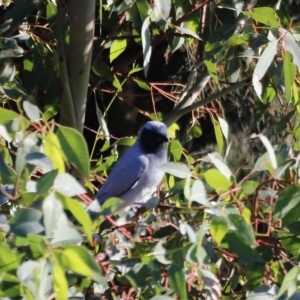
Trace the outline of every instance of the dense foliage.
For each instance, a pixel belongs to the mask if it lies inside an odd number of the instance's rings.
[[[299,139],[300,135],[300,45],[299,1],[261,0],[256,1],[168,0],[83,1],[79,0],[8,0],[0,2],[0,214],[0,299],[142,299],[146,300],[189,299],[299,299],[300,199]],[[138,128],[148,119],[160,119],[168,125],[171,139],[168,148],[169,163],[161,167],[167,172],[158,194],[147,202],[145,209],[114,214],[120,199],[110,199],[103,205],[101,216],[93,223],[84,209],[106,177],[123,148],[134,143]]]

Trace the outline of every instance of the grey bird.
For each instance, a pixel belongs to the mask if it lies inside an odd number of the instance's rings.
[[[124,201],[122,205],[118,208],[118,212],[137,203],[141,204],[148,200],[156,190],[164,175],[164,171],[160,170],[160,166],[167,162],[167,149],[166,144],[169,140],[167,133],[167,128],[164,123],[157,121],[148,121],[142,128],[134,145],[127,150],[115,164],[106,181],[97,193],[95,199],[92,204],[88,207],[88,211],[93,214],[100,212],[100,207],[108,198],[117,197]]]

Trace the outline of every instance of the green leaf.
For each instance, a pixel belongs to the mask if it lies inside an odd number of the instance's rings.
[[[68,283],[66,278],[65,273],[62,267],[58,264],[54,264],[53,269],[53,276],[54,286],[53,284],[55,294],[55,298],[57,298],[57,300],[64,300],[68,299]]]
[[[218,170],[229,180],[231,179],[232,173],[231,171],[225,162],[220,154],[215,152],[216,153],[212,153],[208,154],[208,157],[211,163],[213,163]]]
[[[52,239],[50,243],[53,248],[56,248],[64,246],[71,245],[79,244],[83,241],[83,237],[76,229],[69,227],[67,227],[67,224],[61,224],[61,226],[55,228],[52,235]],[[67,219],[67,218],[63,212],[63,214],[65,219]]]
[[[293,57],[290,52],[287,51],[285,54],[283,61],[284,76],[285,84],[285,89],[286,97],[287,101],[291,101],[292,95],[292,84],[294,83],[296,75],[296,67],[294,63],[293,62]]]
[[[17,260],[15,252],[11,250],[7,244],[1,244],[0,247],[0,254],[1,252],[0,259],[0,274],[12,271],[17,269],[19,265]]]
[[[164,164],[160,167],[160,168],[167,173],[179,178],[183,178],[184,179],[190,176],[190,170],[188,166],[180,163],[176,163],[171,162]]]
[[[218,78],[217,69],[217,65],[215,61],[211,59],[205,59],[205,61],[204,62],[210,75],[214,81],[215,81],[217,85],[218,83]]]
[[[103,276],[100,268],[94,259],[86,249],[82,247],[78,246],[67,246],[62,250],[61,259],[61,264],[64,268],[72,271],[78,274],[89,277],[99,283],[105,286],[107,285],[106,281]]]
[[[182,149],[183,150],[181,145],[179,141],[177,140],[172,140],[169,146],[170,151],[173,156],[175,161],[179,161],[181,157],[182,153]]]
[[[154,0],[155,5],[154,10],[156,18],[155,17],[155,22],[159,22],[162,21],[167,20],[170,14],[171,9],[172,5],[171,0]]]
[[[271,64],[273,62],[274,58],[277,53],[277,48],[278,40],[274,39],[266,48],[259,59],[254,70],[252,78],[252,82],[256,93],[259,98],[261,99],[262,91],[262,85],[260,81],[263,77]]]
[[[192,186],[191,191],[191,195],[190,197],[191,201],[194,201],[202,205],[207,206],[211,206],[210,202],[207,199],[205,187],[202,181],[198,180],[195,180]]]
[[[201,40],[199,36],[193,31],[187,28],[181,27],[176,27],[176,31],[182,34],[190,36],[196,39]]]
[[[43,225],[42,224],[42,217],[43,217],[42,213],[38,211],[33,209],[23,208],[19,208],[15,213],[15,215],[11,218],[9,222],[10,226],[12,232],[18,235],[25,237],[29,234],[37,234],[41,233],[45,230]]]
[[[247,262],[255,260],[261,260],[261,258],[255,249],[254,250],[251,246],[247,245],[241,241],[237,234],[238,233],[234,233],[228,232],[223,242],[227,242],[229,250],[238,255],[240,261],[244,261]]]
[[[0,295],[1,299],[5,299],[6,297],[15,298],[20,298],[20,283],[18,279],[10,274],[3,274],[5,275],[1,276],[0,287]]]
[[[65,172],[64,153],[64,152],[61,147],[60,142],[56,134],[52,132],[48,132],[47,136],[44,139],[44,150],[46,155],[52,160],[54,168],[58,169],[59,173],[61,173]]]
[[[244,244],[249,245],[254,245],[255,241],[255,236],[253,228],[251,223],[246,222],[245,218],[241,215],[237,214],[228,214],[228,217],[229,219],[235,227],[237,232],[238,237],[239,237]]]
[[[273,217],[275,221],[282,219],[282,226],[286,226],[298,220],[299,220],[300,214],[300,188],[298,187],[289,187],[282,191],[279,195],[275,205],[275,209]]]
[[[211,117],[214,128],[215,135],[218,147],[218,150],[219,154],[222,154],[224,149],[224,143],[222,131],[219,123],[215,118]]]
[[[121,53],[125,51],[127,45],[127,41],[124,37],[124,39],[120,39],[115,41],[111,44],[110,51],[109,60],[110,58],[110,63],[118,57]]]
[[[169,267],[168,271],[168,275],[169,283],[171,287],[177,295],[178,297],[179,295],[179,299],[183,300],[188,299],[186,282],[184,273],[181,267],[178,266],[174,264],[173,264]]]
[[[131,17],[133,26],[138,33],[140,34],[141,32],[142,25],[145,19],[147,18],[148,14],[148,5],[146,1],[144,0],[136,0],[129,11],[130,17]]]
[[[0,124],[3,125],[7,125],[7,128],[8,132],[15,132],[20,130],[25,130],[30,124],[28,120],[17,113],[11,110],[0,108]],[[15,121],[13,120],[18,120],[18,125],[20,126],[14,127],[15,126],[10,126],[12,121]]]
[[[58,170],[53,170],[45,174],[37,180],[37,191],[39,194],[43,194],[48,192],[49,190],[53,185],[55,179],[58,173]]]
[[[253,290],[259,286],[260,286],[263,280],[266,269],[265,264],[266,263],[262,262],[253,261],[247,265],[245,269],[246,269],[247,287],[249,290]]]
[[[64,214],[62,205],[58,199],[57,199],[53,193],[51,193],[43,202],[42,206],[43,214],[43,218],[46,234],[47,237],[51,237],[55,229],[59,224],[58,225],[59,219],[60,219],[62,214]]]
[[[248,12],[244,12],[244,15],[252,17],[252,18],[258,22],[259,22],[268,26],[274,27],[278,27],[280,26],[280,22],[279,18],[276,13],[272,8],[268,7],[262,7],[260,8],[254,8],[250,11]]]
[[[227,233],[228,231],[228,223],[226,218],[222,216],[220,216],[212,219],[210,226],[210,232],[213,237],[218,245],[220,245],[223,239]]]
[[[242,188],[242,192],[246,195],[252,195],[256,190],[259,184],[257,181],[248,180],[243,182],[241,188]]]
[[[172,263],[172,261],[168,260],[166,257],[166,250],[163,246],[164,241],[162,240],[160,240],[155,246],[153,251],[154,252],[150,254],[153,255],[156,259],[159,262],[164,265],[168,265]]]
[[[27,116],[30,120],[35,122],[39,120],[41,115],[40,112],[40,111],[36,103],[36,102],[32,96],[25,96],[22,102],[22,105],[25,112]]]
[[[174,139],[176,138],[176,131],[180,130],[179,129],[179,127],[177,123],[173,123],[172,125],[168,127],[168,137]]]
[[[83,227],[83,229],[87,236],[89,241],[91,242],[92,238],[92,223],[88,214],[80,203],[76,200],[58,193],[55,193],[56,197],[59,199],[62,204],[64,208],[64,209],[69,210],[76,219]]]
[[[76,178],[68,173],[64,173],[62,174],[58,174],[55,179],[53,187],[54,189],[63,194],[70,197],[73,197],[80,194],[85,194],[86,192],[84,188],[76,179]]]
[[[17,45],[17,41],[15,39],[11,38],[0,38],[0,59],[4,59],[21,56],[24,52],[24,50],[20,47]]]
[[[27,239],[30,249],[33,258],[35,259],[39,258],[43,256],[47,250],[48,245],[47,244],[44,237],[37,235],[29,234],[27,237]]]
[[[133,79],[137,84],[139,87],[147,91],[150,91],[151,89],[148,83],[140,80],[134,79]]]
[[[295,266],[290,270],[289,271],[285,276],[281,286],[278,295],[277,293],[277,297],[280,297],[285,291],[289,290],[289,287],[293,287],[293,286],[298,280],[298,279],[300,272],[300,268],[299,266]]]
[[[223,192],[228,190],[231,186],[231,182],[222,174],[216,169],[208,169],[203,175],[207,183],[214,189],[218,192]]]
[[[101,213],[106,216],[108,216],[114,214],[120,207],[120,206],[124,204],[124,201],[118,198],[114,197],[107,199],[101,206]]]
[[[87,145],[85,140],[82,135],[74,129],[68,127],[60,126],[57,131],[57,136],[60,143],[62,149],[68,162],[72,164],[89,180],[90,168],[89,155]]]
[[[39,1],[37,0],[15,0],[14,3],[13,8],[7,11],[6,15],[5,13],[6,20],[8,20],[12,18],[12,20],[10,20],[11,24],[10,24],[12,28],[16,26],[23,21],[23,19],[27,17],[36,7]]]
[[[150,17],[147,17],[144,21],[142,26],[141,35],[142,40],[143,56],[143,64],[144,74],[146,78],[147,76],[150,65],[150,60],[152,52],[151,39],[151,30],[150,32],[151,21]]]

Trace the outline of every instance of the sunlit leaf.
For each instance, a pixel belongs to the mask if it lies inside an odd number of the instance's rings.
[[[105,286],[107,285],[106,281],[102,275],[101,270],[95,260],[85,248],[78,246],[66,246],[62,251],[61,258],[61,262],[63,267],[81,275],[89,277],[97,282],[102,284]]]
[[[89,155],[87,145],[85,140],[82,135],[77,131],[69,127],[59,126],[57,132],[57,137],[59,141],[62,150],[68,162],[72,164],[88,179],[90,174],[90,170]]]
[[[228,231],[228,223],[226,218],[222,216],[213,218],[212,219],[210,226],[210,232],[213,237],[219,246],[225,236]]]
[[[250,11],[244,12],[244,14],[251,17],[258,22],[259,22],[268,26],[276,27],[280,26],[280,21],[276,13],[272,8],[268,7],[261,7],[259,8],[254,8]]]

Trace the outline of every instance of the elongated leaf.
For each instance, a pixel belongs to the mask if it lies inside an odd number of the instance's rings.
[[[50,243],[53,248],[55,248],[65,246],[78,244],[82,242],[83,241],[83,237],[76,229],[69,227],[63,226],[65,227],[55,228],[52,235],[52,239]]]
[[[46,173],[52,170],[53,168],[53,164],[50,158],[48,157],[44,154],[40,152],[33,152],[35,153],[30,153],[25,156],[25,159],[27,163],[34,165],[41,169],[43,173]]]
[[[139,34],[141,33],[141,29],[144,21],[147,17],[148,15],[148,5],[146,1],[144,0],[138,0],[134,2],[129,12],[130,15],[132,20],[133,26],[135,29]]]
[[[210,231],[217,244],[220,245],[223,239],[228,231],[228,222],[226,218],[222,216],[220,216],[212,219],[210,226]]]
[[[171,152],[173,156],[175,161],[179,161],[181,157],[183,148],[182,147],[179,141],[177,140],[172,140],[169,147],[170,151]]]
[[[264,145],[267,151],[272,168],[275,169],[277,168],[277,161],[274,149],[267,137],[262,134],[257,134],[259,135],[254,134],[250,137],[253,138],[259,137],[262,142]]]
[[[116,59],[119,55],[125,51],[127,44],[127,43],[126,39],[121,39],[113,42],[110,48],[110,56],[109,54],[110,62],[111,62]]]
[[[42,219],[43,215],[39,211],[32,209],[25,208],[21,208],[16,211],[16,212],[14,216],[10,219],[9,224],[10,222],[11,231],[17,235],[26,237],[29,234],[37,234],[41,233],[45,230],[43,225],[42,224]]]
[[[218,147],[218,151],[221,155],[223,153],[224,147],[224,142],[222,133],[220,125],[218,121],[213,117],[211,117],[214,128],[215,135]]]
[[[199,40],[201,40],[201,39],[196,33],[191,30],[187,28],[180,27],[176,27],[176,31],[180,32],[179,33],[193,37]]]
[[[44,140],[44,150],[46,155],[52,160],[54,168],[59,170],[58,171],[62,174],[65,170],[64,156],[64,152],[62,150],[61,145],[58,138],[56,134],[52,132],[48,132],[48,133]]]
[[[88,214],[80,203],[76,200],[58,193],[56,193],[56,197],[59,199],[62,204],[64,208],[64,209],[69,210],[76,219],[83,227],[84,231],[87,235],[87,236],[90,242],[92,238],[92,224]]]
[[[15,0],[14,3],[13,9],[7,11],[5,15],[6,19],[8,20],[12,18],[11,28],[17,25],[32,12],[39,2],[38,0]]]
[[[16,254],[11,250],[7,244],[1,244],[0,247],[0,254],[1,252],[0,259],[0,274],[14,270],[16,270],[17,269],[19,265],[17,261]]]
[[[285,89],[287,101],[290,101],[292,97],[292,84],[294,83],[296,75],[296,68],[293,62],[292,61],[292,55],[288,52],[286,52],[284,57],[283,64],[284,71]]]
[[[57,137],[60,143],[61,147],[68,162],[72,164],[88,179],[89,179],[90,170],[89,166],[90,166],[88,150],[86,142],[83,137],[79,132],[74,129],[67,127],[59,126],[57,133]]]
[[[295,40],[292,34],[285,29],[281,27],[280,26],[279,31],[280,33],[283,38],[283,41],[282,46],[293,55],[293,61],[296,66],[300,69],[300,48],[296,41]]]
[[[183,164],[170,162],[165,164],[164,164],[159,168],[161,169],[167,173],[179,178],[183,178],[184,179],[190,176],[190,170],[188,166]]]
[[[110,135],[106,121],[97,103],[97,102],[95,103],[96,107],[96,111],[97,117],[99,124],[100,127],[104,135],[107,142],[109,142],[110,138]]]
[[[67,296],[68,294],[68,283],[66,278],[65,273],[63,269],[59,264],[55,264],[53,267],[53,271],[54,289],[55,295],[58,300],[64,300],[68,298]]]
[[[58,171],[57,170],[53,170],[43,175],[42,177],[37,180],[37,186],[36,184],[37,191],[38,193],[43,194],[47,192],[53,186],[54,182],[55,179],[58,173]]]
[[[37,121],[40,117],[40,111],[36,103],[35,102],[34,98],[31,96],[27,97],[26,96],[22,102],[23,108],[28,118],[32,121]]]
[[[171,9],[171,4],[172,6],[171,0],[154,0],[155,5],[154,12],[155,10],[155,15],[156,17],[155,22],[158,22],[162,20],[166,20],[169,16]]]
[[[165,265],[168,265],[172,263],[172,261],[168,260],[166,257],[166,250],[163,246],[163,240],[160,240],[156,245],[152,254],[159,262]]]
[[[269,44],[259,59],[254,70],[252,80],[253,85],[256,93],[259,98],[261,99],[262,91],[262,86],[260,82],[261,78],[262,79],[273,60],[277,52],[277,48],[278,40],[274,39],[273,41],[269,43]]]
[[[63,212],[63,209],[62,205],[59,200],[57,200],[54,194],[50,194],[43,202],[42,208],[43,210],[44,223],[46,234],[50,238],[54,230],[57,226],[58,221],[60,217]]]
[[[150,17],[147,17],[144,21],[142,26],[141,33],[142,42],[143,52],[143,58],[144,60],[143,62],[144,74],[146,78],[147,76],[150,65],[150,60],[152,52],[151,41],[151,30],[150,32],[151,21]]]
[[[231,179],[232,173],[228,166],[226,164],[223,159],[219,153],[211,153],[213,154],[208,154],[208,156],[210,160],[221,173],[229,180]]]
[[[251,223],[247,223],[243,216],[238,214],[229,214],[228,217],[229,219],[235,227],[237,231],[237,234],[242,242],[246,245],[253,245],[255,241],[255,237],[253,228]]]
[[[58,174],[55,179],[54,182],[53,188],[62,194],[71,197],[73,197],[80,194],[85,194],[86,192],[84,188],[73,176],[68,173],[64,173],[62,174]]]
[[[279,195],[275,205],[274,220],[282,220],[282,226],[285,226],[290,224],[298,220],[299,220],[300,212],[300,188],[298,187],[290,187],[282,191],[280,195]]]
[[[29,121],[17,113],[11,110],[5,109],[1,107],[0,110],[0,124],[5,125],[7,125],[12,121],[16,119],[20,119],[21,120],[20,125],[22,129],[23,130],[24,130],[30,125]],[[8,129],[14,129],[10,127],[8,128],[7,128],[9,132],[12,132]],[[15,128],[15,131],[19,130],[19,128]]]
[[[292,284],[292,287],[294,283],[297,279],[300,273],[300,268],[299,266],[295,266],[290,270],[289,271],[285,276],[278,294],[277,296],[279,297],[280,296],[287,290],[290,288]]]
[[[173,264],[169,267],[168,272],[168,277],[170,285],[175,292],[179,297],[179,298],[183,300],[187,300],[188,299],[187,292],[187,288],[185,280],[184,272],[183,272],[182,268],[174,264]]]
[[[210,186],[218,192],[222,192],[226,191],[230,188],[231,184],[231,182],[222,174],[216,169],[210,169],[203,174],[206,181]]]
[[[196,180],[193,184],[191,190],[191,197],[190,195],[191,201],[195,201],[205,206],[209,206],[211,205],[209,201],[207,200],[205,187],[202,181],[198,180]]]
[[[280,26],[280,22],[279,18],[276,13],[272,8],[268,7],[262,7],[258,8],[255,8],[250,11],[243,13],[247,16],[249,16],[251,17],[258,22],[259,22],[268,26],[274,27],[278,27]]]
[[[61,263],[63,267],[74,272],[91,278],[97,282],[105,286],[107,285],[106,281],[102,275],[101,271],[98,265],[90,254],[85,248],[78,246],[68,246],[63,249],[61,257]]]

